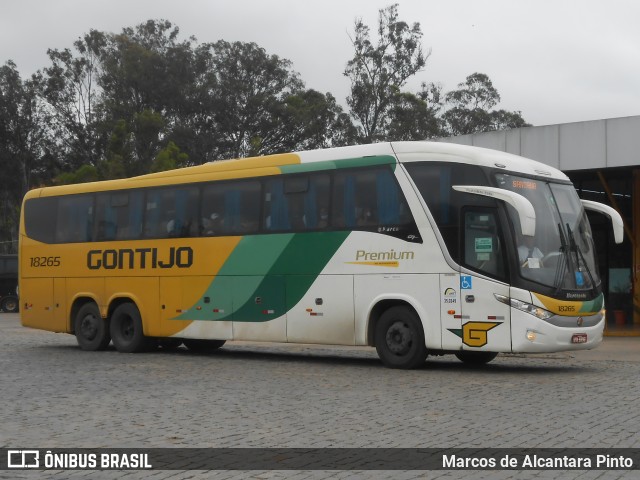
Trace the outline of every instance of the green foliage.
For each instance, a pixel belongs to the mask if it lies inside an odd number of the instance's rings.
[[[54,179],[54,183],[58,185],[75,184],[89,182],[94,182],[100,180],[97,168],[92,165],[86,164],[79,167],[75,172],[64,172],[60,174]]]
[[[213,81],[212,119],[215,123],[219,141],[219,158],[234,158],[278,152],[286,148],[286,139],[288,132],[284,130],[286,98],[303,90],[303,83],[296,72],[291,70],[291,62],[270,54],[254,43],[248,43],[219,41],[211,46],[213,70],[215,77]]]
[[[353,118],[357,120],[360,139],[365,143],[381,140],[387,137],[391,118],[390,111],[395,103],[402,100],[397,98],[408,79],[423,68],[430,53],[424,53],[420,41],[423,33],[418,22],[411,25],[398,19],[398,5],[395,4],[379,11],[377,34],[378,38],[375,46],[371,39],[370,28],[360,19],[356,20],[355,25],[354,36],[351,41],[355,51],[354,56],[347,64],[344,74],[351,81],[351,95],[346,99]]]
[[[351,93],[347,100],[351,116],[357,121],[358,141],[365,143],[386,140],[423,140],[429,138],[483,132],[500,129],[527,126],[519,111],[492,110],[500,101],[500,95],[486,74],[476,73],[469,75],[464,83],[459,84],[457,89],[442,95],[441,87],[434,83],[428,84],[423,83],[421,91],[415,93],[403,91],[408,79],[417,73],[425,66],[430,52],[424,53],[420,44],[422,33],[419,23],[411,25],[399,19],[397,3],[379,11],[376,42],[372,41],[369,27],[360,19],[356,20],[353,39],[354,56],[348,63],[344,74],[351,80]]]
[[[170,142],[167,146],[159,152],[152,164],[150,171],[153,172],[160,172],[175,169],[187,165],[188,161],[188,155],[180,151],[179,147],[174,142]]]
[[[2,171],[0,193],[0,252],[12,252],[17,248],[19,213],[22,197],[33,186],[50,179],[53,165],[50,151],[53,140],[48,128],[47,118],[38,97],[37,88],[34,80],[23,81],[14,62],[8,61],[0,69],[0,171]]]
[[[453,107],[444,113],[443,118],[446,125],[446,131],[451,135],[460,135],[527,126],[528,125],[524,120],[519,112],[510,112],[503,110],[490,110],[500,102],[500,96],[487,75],[480,73],[474,73],[466,78],[466,82],[458,84],[458,89],[447,93],[445,98],[447,103]]]
[[[439,112],[442,107],[441,98],[441,86],[423,83],[421,91],[416,94],[405,92],[397,94],[394,98],[389,113],[391,120],[387,133],[387,138],[395,140],[422,140],[444,135],[442,122],[438,116]]]
[[[421,47],[422,32],[419,23],[409,24],[399,18],[397,4],[381,10],[374,32],[358,18],[351,40],[355,53],[343,72],[351,81],[351,91],[346,101],[349,111],[345,111],[331,94],[308,89],[290,62],[253,43],[219,41],[211,44],[198,44],[195,38],[182,39],[179,28],[166,20],[150,20],[116,34],[91,30],[71,44],[70,48],[48,50],[49,64],[25,81],[11,60],[0,68],[0,167],[6,174],[0,192],[0,245],[17,245],[18,212],[24,192],[38,185],[76,183],[127,177],[228,158],[330,147],[385,140],[413,140],[526,125],[519,111],[493,110],[501,98],[486,75],[477,73],[444,96],[439,85],[425,82],[417,92],[404,91],[408,80],[424,68],[430,53]]]

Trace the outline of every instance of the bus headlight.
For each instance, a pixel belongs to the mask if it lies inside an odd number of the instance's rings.
[[[537,317],[542,320],[545,320],[553,316],[553,313],[547,310],[532,304],[508,297],[502,295],[494,294],[495,298],[499,301],[519,310]]]

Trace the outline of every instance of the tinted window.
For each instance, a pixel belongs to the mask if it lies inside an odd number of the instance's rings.
[[[419,190],[429,209],[439,229],[451,256],[456,262],[460,261],[458,248],[459,240],[460,210],[464,206],[491,206],[496,205],[494,201],[486,197],[459,192],[452,189],[452,185],[489,185],[482,169],[473,165],[449,163],[407,163],[405,166]]]
[[[140,238],[142,232],[144,205],[143,201],[144,197],[143,191],[137,190],[132,191],[119,191],[107,193],[102,193],[97,195],[96,210],[96,222],[97,228],[95,237],[97,241],[118,240],[133,239]]]
[[[87,242],[92,240],[94,199],[92,195],[72,195],[58,198],[57,213],[57,220],[55,232],[55,243],[63,243]]]
[[[25,229],[28,237],[43,243],[53,243],[56,229],[57,207],[57,198],[46,197],[44,198],[35,198],[25,201],[24,212]]]
[[[333,226],[340,228],[372,228],[376,229],[387,226],[403,225],[412,222],[412,218],[403,195],[391,170],[387,168],[345,171],[336,172],[334,182],[332,217]]]
[[[506,275],[505,260],[505,250],[495,212],[487,210],[477,211],[470,211],[464,210],[464,240],[463,264],[470,268],[481,272],[493,277],[504,279]]]
[[[328,174],[315,174],[313,175],[291,176],[278,177],[269,179],[265,182],[264,204],[264,219],[263,223],[265,231],[299,231],[320,229],[328,227],[330,192],[330,178]]]
[[[147,190],[145,209],[144,236],[150,238],[188,237],[198,235],[198,202],[199,192],[197,187],[190,186]]]
[[[236,182],[222,182],[210,184],[204,187],[201,207],[202,215],[200,226],[203,235],[230,235],[255,233],[259,230],[260,208],[260,199],[261,185],[259,181],[248,180]]]

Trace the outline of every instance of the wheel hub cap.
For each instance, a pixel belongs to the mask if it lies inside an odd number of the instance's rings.
[[[391,325],[387,332],[386,338],[386,342],[389,349],[392,352],[399,355],[408,352],[411,346],[411,330],[402,322],[398,321]]]
[[[81,323],[81,333],[83,337],[89,340],[93,340],[96,337],[98,329],[96,323],[96,318],[91,315],[84,317]]]

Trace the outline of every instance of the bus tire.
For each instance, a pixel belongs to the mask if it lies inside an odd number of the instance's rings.
[[[192,339],[183,339],[183,344],[191,351],[201,353],[212,352],[217,350],[225,344],[226,340],[214,340]]]
[[[105,350],[109,344],[111,339],[108,322],[101,317],[98,307],[95,303],[90,302],[84,304],[78,311],[74,320],[74,330],[77,341],[81,349],[87,351],[94,351]]]
[[[486,364],[490,362],[497,357],[497,353],[493,352],[475,351],[461,351],[454,354],[459,360],[468,365],[473,366],[478,366]]]
[[[19,309],[19,302],[17,297],[13,296],[8,296],[3,298],[0,304],[0,310],[9,313],[17,313]]]
[[[124,353],[136,353],[149,350],[153,342],[151,338],[144,336],[141,316],[137,307],[132,303],[127,302],[120,305],[114,310],[110,320],[110,329],[112,341],[117,351]]]
[[[415,368],[423,364],[427,356],[427,350],[422,325],[414,310],[405,306],[395,306],[386,310],[380,317],[375,329],[375,344],[378,355],[384,365],[390,368],[407,369]]]

